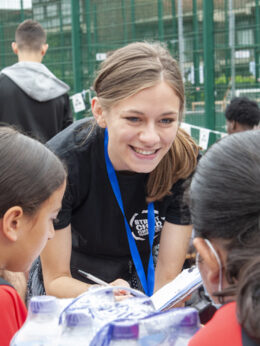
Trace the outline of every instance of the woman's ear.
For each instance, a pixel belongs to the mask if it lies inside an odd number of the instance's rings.
[[[22,220],[23,214],[24,216],[23,209],[19,206],[15,206],[10,208],[5,212],[5,213],[2,219],[2,232],[3,234],[9,241],[14,242],[18,239],[19,235],[19,231],[21,227]]]
[[[205,270],[203,270],[204,277],[207,281],[207,282],[213,284],[211,285],[215,285],[218,284],[219,278],[219,270],[220,270],[218,262],[214,254],[204,239],[199,237],[195,237],[197,238],[194,238],[193,243],[200,257],[203,264],[203,269],[205,266]]]
[[[97,97],[94,97],[92,100],[91,104],[92,112],[99,126],[103,128],[106,128],[106,122],[104,118],[104,112],[99,100],[98,99]]]

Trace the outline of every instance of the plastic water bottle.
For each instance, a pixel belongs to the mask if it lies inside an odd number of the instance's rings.
[[[28,315],[26,320],[24,324],[20,330],[16,333],[12,340],[10,344],[12,346],[31,346],[56,345],[57,338],[59,329],[58,324],[58,302],[56,297],[50,296],[34,296],[30,301],[28,309]]]
[[[91,315],[86,311],[75,310],[75,311],[68,311],[63,322],[62,330],[59,341],[58,345],[63,346],[73,346],[71,345],[84,346],[88,345],[92,339],[94,335],[93,323]]]
[[[143,319],[139,320],[139,345],[144,346],[144,345],[171,346],[187,346],[190,339],[196,332],[199,328],[200,323],[198,313],[194,308],[180,308],[178,309],[174,309],[164,312],[158,312]]]
[[[113,322],[111,325],[111,340],[109,344],[109,346],[134,346],[138,345],[139,326],[137,322],[131,321],[127,320],[129,321]]]

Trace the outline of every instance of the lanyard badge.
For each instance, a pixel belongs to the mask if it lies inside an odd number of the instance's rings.
[[[128,241],[131,254],[137,273],[142,285],[145,292],[149,297],[153,294],[154,284],[154,267],[152,253],[152,248],[155,230],[155,225],[154,206],[153,202],[148,204],[148,228],[149,238],[150,252],[149,261],[148,265],[147,278],[146,277],[141,258],[134,239],[129,225],[126,218],[125,214],[120,190],[116,174],[113,166],[108,155],[108,132],[105,128],[104,145],[104,150],[106,166],[108,177],[118,204],[124,218],[125,227],[127,234]]]

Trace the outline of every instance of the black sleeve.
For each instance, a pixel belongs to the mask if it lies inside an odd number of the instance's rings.
[[[189,185],[191,181],[191,177],[189,177],[189,178],[185,180],[181,179],[175,183],[171,191],[173,193],[170,197],[170,202],[168,208],[167,207],[166,221],[170,223],[181,225],[187,225],[191,224],[191,220],[189,208],[185,199],[184,194],[186,189]]]
[[[169,204],[169,208],[167,209],[166,220],[170,223],[182,225],[191,225],[191,217],[188,203],[187,192],[191,183],[194,172],[195,173],[195,169],[187,179],[181,179],[176,182],[173,186],[171,191],[173,196],[170,196],[171,201]],[[197,159],[197,164],[202,156],[202,152],[199,152]]]
[[[71,125],[59,133],[46,143],[47,147],[59,157],[66,167],[68,176],[66,189],[62,203],[62,207],[58,215],[57,220],[55,223],[55,229],[61,229],[66,227],[71,223],[72,213],[80,204],[85,197],[87,192],[89,179],[88,176],[88,157],[85,152],[85,145],[87,145],[87,140],[83,146],[83,139],[86,138],[88,132],[84,131],[84,126],[88,121],[88,119],[82,119],[76,121]]]
[[[66,190],[63,199],[62,203],[62,207],[58,215],[57,220],[54,225],[55,229],[62,229],[68,226],[71,222],[72,210],[77,207],[77,205],[80,200],[80,195],[79,197],[80,189],[79,185],[80,179],[78,169],[79,165],[75,156],[73,152],[69,152],[64,157],[60,157],[67,167],[68,176]]]

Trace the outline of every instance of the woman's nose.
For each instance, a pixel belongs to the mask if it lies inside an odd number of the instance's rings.
[[[159,143],[160,139],[159,133],[157,131],[154,125],[149,125],[151,126],[145,126],[141,131],[139,137],[140,141],[146,145],[151,147],[154,146]]]

